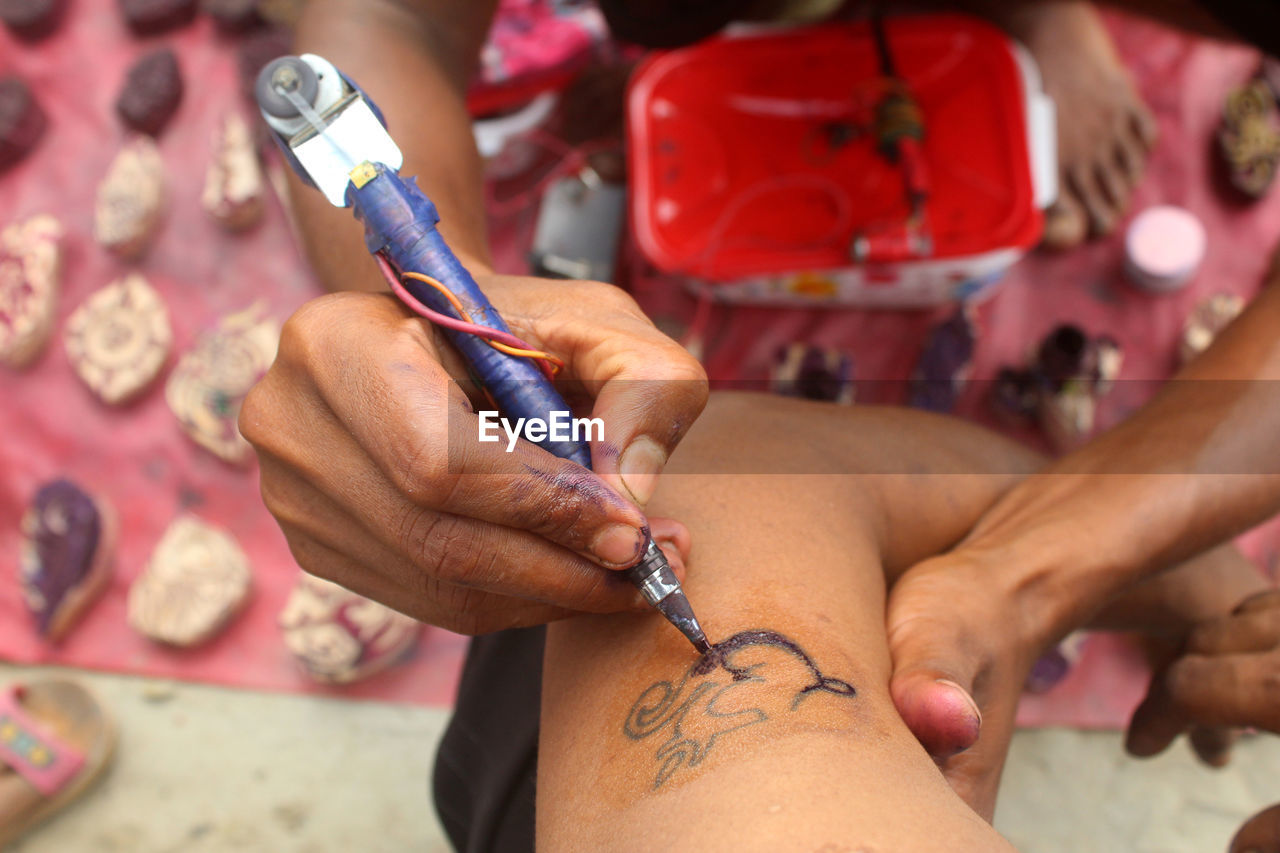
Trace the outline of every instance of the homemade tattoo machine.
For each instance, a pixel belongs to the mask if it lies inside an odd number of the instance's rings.
[[[399,176],[404,156],[387,131],[380,109],[355,83],[322,57],[307,54],[277,58],[261,70],[254,93],[263,117],[292,169],[336,207],[349,207],[365,228],[365,242],[393,292],[413,311],[439,325],[490,398],[507,417],[550,420],[551,413],[570,411],[552,381],[562,362],[552,354],[538,350],[515,336],[437,231],[438,211],[412,179]],[[640,562],[624,573],[643,595],[702,653],[711,648],[668,561],[651,538]],[[548,452],[590,468],[590,453],[584,442],[549,440],[538,442]]]

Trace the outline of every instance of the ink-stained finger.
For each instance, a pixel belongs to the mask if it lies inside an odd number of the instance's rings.
[[[587,560],[536,535],[471,518],[425,508],[405,498],[354,446],[330,453],[321,466],[297,459],[276,460],[269,455],[262,455],[264,498],[279,522],[305,531],[313,538],[347,555],[371,574],[381,573],[405,596],[431,595],[439,582],[586,612],[610,612],[641,607],[638,592],[619,574],[605,570]],[[341,495],[343,503],[339,506],[333,496]]]
[[[1237,832],[1230,844],[1229,853],[1280,853],[1280,804],[1264,810],[1247,820]]]
[[[343,357],[319,360],[314,367],[319,392],[339,425],[350,434],[400,496],[419,507],[535,533],[613,569],[633,565],[643,552],[646,539],[643,514],[589,471],[575,464],[555,457],[522,438],[509,424],[481,432],[482,420],[474,413],[461,389],[444,371],[413,330],[416,321],[372,312],[353,316],[329,330],[328,347]]]
[[[1280,643],[1280,608],[1264,608],[1242,612],[1203,623],[1195,628],[1188,639],[1186,652],[1203,655],[1221,655],[1246,652],[1261,652],[1277,647]]]
[[[1166,676],[1170,698],[1186,716],[1200,723],[1210,725],[1251,726],[1275,732],[1280,731],[1280,652],[1269,652],[1214,656],[1187,655],[1171,665]]]
[[[605,441],[593,444],[593,465],[603,478],[641,506],[646,505],[656,490],[658,478],[671,454],[704,408],[707,398],[705,379],[686,366],[668,363],[659,367],[665,376],[654,378],[637,377],[640,368],[606,384],[596,398],[593,414],[606,424]]]

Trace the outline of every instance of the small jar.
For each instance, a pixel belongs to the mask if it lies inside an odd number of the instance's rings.
[[[1141,289],[1156,293],[1169,293],[1180,289],[1195,276],[1203,260],[1206,250],[1206,232],[1199,219],[1187,210],[1176,206],[1164,205],[1149,208],[1137,215],[1128,226],[1125,237],[1125,271],[1130,280]]]

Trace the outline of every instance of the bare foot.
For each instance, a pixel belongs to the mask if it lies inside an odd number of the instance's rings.
[[[999,0],[975,0],[972,8],[1027,47],[1039,65],[1046,90],[1057,105],[1060,181],[1059,198],[1046,214],[1043,244],[1053,249],[1075,246],[1089,237],[1109,234],[1123,217],[1132,190],[1141,178],[1147,154],[1156,139],[1156,122],[1139,97],[1093,4],[1082,0],[1044,0],[1040,2],[1003,2]]]

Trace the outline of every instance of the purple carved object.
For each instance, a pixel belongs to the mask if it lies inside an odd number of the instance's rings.
[[[201,0],[200,8],[211,17],[220,31],[229,34],[244,32],[262,23],[263,19],[258,13],[258,0]]]
[[[10,75],[0,79],[0,172],[18,162],[34,147],[44,133],[47,123],[46,116],[24,81],[16,76]]]
[[[119,6],[127,24],[136,35],[151,35],[167,31],[190,23],[195,17],[197,6],[197,0],[119,0]]]
[[[994,410],[1009,424],[1022,425],[1035,416],[1052,444],[1061,452],[1069,451],[1086,439],[1094,430],[1097,399],[1109,392],[1122,367],[1123,353],[1118,341],[1107,335],[1091,336],[1076,325],[1062,324],[1051,330],[1034,352],[1026,369],[1007,367],[999,372],[992,386],[990,401]]]
[[[1087,635],[1080,633],[1070,635],[1057,645],[1044,653],[1034,664],[1024,685],[1024,690],[1029,693],[1036,694],[1046,693],[1060,683],[1070,672],[1072,668],[1080,659],[1083,653],[1083,646]]]
[[[127,126],[153,136],[158,135],[177,111],[182,98],[184,87],[176,55],[170,48],[160,48],[141,57],[129,70],[116,103],[116,111]]]
[[[782,348],[776,353],[771,369],[771,387],[775,393],[806,399],[847,404],[853,403],[855,395],[853,358],[841,350],[819,347],[796,342]]]
[[[953,411],[964,388],[964,382],[969,372],[976,346],[977,329],[969,310],[962,306],[947,320],[931,330],[912,377],[908,402],[912,407],[942,413]]]
[[[25,602],[34,616],[38,632],[51,641],[63,636],[103,588],[109,575],[111,530],[98,503],[75,484],[64,478],[46,484],[38,490],[22,522],[24,541],[19,576]]]
[[[991,403],[998,415],[1010,425],[1023,426],[1031,423],[1036,414],[1039,402],[1039,387],[1038,378],[1032,370],[1028,370],[1006,367],[999,370],[993,382],[991,390]]]
[[[0,20],[16,36],[21,39],[32,41],[45,37],[55,30],[61,18],[66,4],[65,0],[0,0]]]

